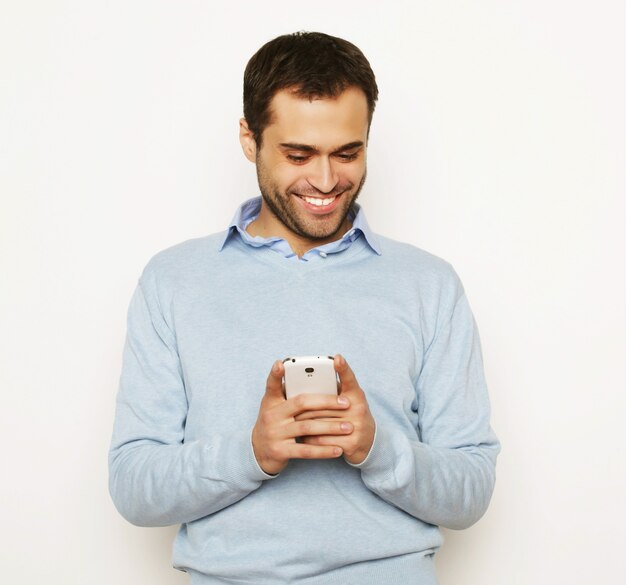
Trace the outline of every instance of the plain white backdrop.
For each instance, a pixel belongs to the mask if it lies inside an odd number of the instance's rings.
[[[493,502],[485,517],[466,532],[447,531],[437,562],[442,585],[521,585],[615,583],[626,573],[624,414],[626,410],[625,339],[626,104],[624,6],[620,1],[519,0],[447,1],[241,2],[130,0],[4,1],[0,2],[0,427],[2,446],[0,581],[10,583],[167,585],[187,583],[187,577],[169,567],[175,528],[147,529],[128,525],[115,511],[107,491],[107,459],[128,303],[142,267],[155,252],[180,241],[224,229],[239,202],[257,193],[255,169],[241,154],[237,133],[242,107],[242,73],[248,59],[267,39],[298,30],[318,30],[349,39],[363,49],[377,75],[381,93],[370,136],[368,181],[360,198],[374,230],[411,243],[450,260],[462,278],[480,328],[493,409],[492,423],[503,444]]]

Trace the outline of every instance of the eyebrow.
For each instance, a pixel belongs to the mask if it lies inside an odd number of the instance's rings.
[[[284,149],[288,149],[301,151],[306,152],[317,153],[318,149],[313,146],[304,144],[292,143],[281,143],[279,146]],[[364,141],[354,141],[341,146],[332,152],[339,152],[364,146]]]

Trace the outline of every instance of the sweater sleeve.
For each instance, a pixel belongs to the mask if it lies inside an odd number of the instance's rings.
[[[238,501],[259,487],[263,480],[270,478],[258,465],[252,449],[250,430],[235,431],[225,438],[206,429],[206,435],[199,440],[185,442],[185,423],[188,407],[182,371],[174,334],[163,316],[154,284],[149,280],[139,283],[129,306],[127,336],[123,354],[123,364],[117,400],[113,434],[109,455],[109,491],[118,511],[133,524],[144,526],[160,526],[189,522],[213,513]]]
[[[490,410],[488,394],[484,376],[479,336],[467,299],[463,292],[456,302],[451,315],[443,320],[426,352],[416,388],[419,423],[414,439],[391,425],[377,425],[374,442],[366,459],[357,466],[367,487],[382,498],[424,522],[453,529],[467,528],[477,521],[487,509],[495,484],[495,462],[501,446],[489,424]]]

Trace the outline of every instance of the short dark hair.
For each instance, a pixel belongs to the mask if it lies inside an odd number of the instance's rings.
[[[270,101],[278,91],[292,87],[295,94],[304,98],[318,98],[337,97],[350,86],[360,88],[366,96],[368,107],[368,136],[378,94],[378,89],[374,74],[368,61],[359,48],[344,39],[317,32],[299,32],[280,36],[266,43],[252,56],[245,68],[243,94],[244,116],[258,146],[261,146],[263,130],[271,123]]]

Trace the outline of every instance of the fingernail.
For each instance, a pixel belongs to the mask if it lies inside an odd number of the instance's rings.
[[[348,405],[349,403],[348,399],[344,397],[341,396],[337,398],[337,402],[342,405]]]
[[[336,456],[340,456],[343,452],[344,451],[340,448],[336,447],[333,451]]]
[[[351,430],[351,426],[350,423],[344,423],[346,422],[342,423],[341,422],[340,428],[341,426],[341,430],[346,431],[347,431]]]

